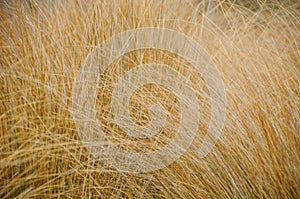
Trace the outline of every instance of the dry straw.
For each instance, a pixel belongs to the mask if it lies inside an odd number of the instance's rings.
[[[0,36],[0,198],[191,198],[300,198],[300,89],[300,35],[300,17],[298,1],[256,1],[254,8],[245,3],[235,3],[231,1],[216,1],[208,6],[202,6],[206,1],[138,1],[84,1],[74,0],[58,1],[13,1],[1,10]],[[129,114],[138,125],[147,126],[153,115],[149,108],[151,104],[158,104],[168,111],[167,124],[154,141],[147,138],[137,140],[125,134],[121,129],[109,122],[114,117],[111,112],[112,93],[119,79],[125,76],[128,71],[141,64],[166,64],[184,76],[188,76],[193,90],[200,104],[198,111],[201,117],[196,135],[187,151],[176,161],[159,170],[136,174],[122,172],[105,162],[94,157],[85,145],[72,115],[76,111],[72,99],[75,80],[86,59],[96,47],[114,35],[128,30],[145,27],[152,27],[169,29],[182,33],[198,42],[218,69],[224,84],[227,98],[226,109],[226,118],[222,135],[211,152],[205,158],[200,158],[198,153],[208,129],[212,107],[209,89],[202,74],[194,70],[191,64],[176,53],[155,49],[141,49],[126,53],[109,65],[101,76],[101,80],[97,86],[97,97],[95,101],[96,119],[85,117],[85,121],[93,120],[98,123],[106,134],[107,139],[122,149],[137,153],[150,152],[167,145],[176,135],[176,129],[182,119],[193,121],[194,117],[180,118],[181,109],[180,102],[176,95],[169,90],[155,84],[149,84],[142,87],[130,96]]]

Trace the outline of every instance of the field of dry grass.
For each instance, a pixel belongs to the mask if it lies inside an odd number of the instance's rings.
[[[170,1],[151,0],[143,1],[134,0],[106,1],[55,0],[53,1],[33,1],[29,4],[15,2],[1,11],[0,34],[0,198],[260,198],[300,198],[300,8],[296,1],[260,1],[252,8],[247,4],[218,0],[213,7],[213,15],[207,13],[197,1],[182,0]],[[211,106],[205,96],[205,83],[200,75],[195,74],[193,89],[204,88],[197,95],[203,106],[199,111],[202,117],[197,135],[188,150],[176,161],[162,169],[146,173],[134,174],[121,172],[94,158],[83,144],[73,118],[72,91],[77,73],[90,52],[108,38],[123,31],[142,27],[153,27],[166,28],[181,32],[200,43],[220,71],[227,95],[226,118],[222,134],[211,153],[202,159],[197,156],[197,151],[201,146],[201,141],[207,130],[207,122],[211,115]],[[162,141],[155,145],[151,144],[151,140],[143,140],[134,145],[137,140],[130,140],[118,129],[114,128],[107,123],[109,105],[114,81],[124,74],[116,69],[122,66],[131,68],[140,63],[171,63],[177,71],[184,71],[192,67],[173,53],[152,49],[132,51],[110,65],[104,74],[103,80],[97,88],[98,96],[96,103],[98,121],[111,141],[138,153],[143,149],[153,150],[166,144],[174,135],[172,128],[161,135]],[[176,116],[180,110],[172,107],[178,103],[174,94],[150,84],[131,98],[133,108],[130,113],[142,126],[149,121],[149,114],[142,106],[161,100],[161,104]],[[175,117],[173,122],[175,127],[180,117]]]

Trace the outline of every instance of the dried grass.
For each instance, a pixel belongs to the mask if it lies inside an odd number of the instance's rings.
[[[7,198],[185,198],[300,198],[300,192],[300,48],[300,19],[299,8],[287,2],[276,2],[276,6],[260,3],[254,10],[226,1],[217,1],[213,18],[203,14],[203,8],[193,1],[95,1],[58,1],[45,1],[37,2],[33,1],[29,4],[15,2],[1,18],[0,27],[0,183],[0,198]],[[219,69],[225,85],[227,98],[227,108],[225,125],[222,136],[211,153],[203,159],[198,159],[197,150],[201,144],[201,132],[205,134],[205,122],[199,127],[199,135],[190,148],[180,159],[163,169],[139,175],[134,175],[120,172],[93,159],[82,144],[71,115],[72,109],[71,95],[75,77],[87,55],[104,40],[115,34],[129,29],[148,26],[168,28],[182,32],[201,43]],[[163,62],[173,60],[178,70],[188,67],[186,63],[167,52],[148,50],[133,52],[127,55],[131,60],[128,65],[146,61]],[[133,96],[133,106],[139,107],[152,102],[140,98],[156,89],[150,86],[141,90],[139,95]],[[171,111],[172,103],[177,103],[172,94],[162,90],[160,99]],[[133,109],[131,114],[142,124],[149,120],[146,110]],[[119,75],[114,72],[115,63],[107,73],[107,84]],[[200,111],[205,121],[210,117],[209,104]],[[99,93],[107,97],[105,87],[101,85]],[[107,117],[100,112],[98,116],[100,123]],[[111,134],[112,139],[126,139],[124,136],[119,138]],[[100,111],[102,105],[110,100],[98,103]],[[201,77],[195,76],[195,82],[200,81]],[[138,146],[135,151],[141,150]]]

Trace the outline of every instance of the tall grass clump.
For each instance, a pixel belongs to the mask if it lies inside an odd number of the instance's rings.
[[[298,1],[253,1],[253,5],[245,1],[215,1],[210,7],[203,5],[206,1],[177,0],[173,1],[149,0],[145,1],[131,0],[88,0],[44,1],[12,1],[1,8],[0,41],[0,198],[261,198],[300,198],[300,7]],[[87,57],[94,48],[113,35],[128,30],[143,27],[153,27],[166,28],[181,32],[199,42],[218,68],[223,80],[227,97],[225,122],[222,135],[211,153],[201,160],[196,153],[201,146],[201,140],[207,130],[206,122],[210,119],[211,106],[205,94],[207,90],[201,76],[195,73],[193,89],[199,88],[198,97],[203,105],[200,111],[202,120],[199,125],[199,130],[192,144],[183,156],[163,169],[146,173],[134,174],[121,172],[92,157],[82,141],[73,119],[72,92],[76,75]],[[123,73],[117,68],[121,66],[131,68],[140,63],[169,63],[177,70],[183,72],[191,68],[190,64],[172,53],[154,49],[146,49],[130,52],[111,64],[105,72],[102,81],[97,88],[98,96],[96,103],[98,120],[111,141],[126,147],[132,145],[120,131],[109,125],[106,120],[110,115],[106,107],[110,102],[112,86]],[[145,125],[149,120],[149,112],[142,106],[158,101],[176,116],[180,112],[175,95],[154,85],[148,85],[132,97],[130,114],[141,125]],[[166,144],[163,139],[157,146],[145,141],[139,145],[135,145],[130,149],[138,153],[144,149],[153,150]],[[172,139],[174,133],[166,131],[162,138]],[[181,117],[174,117],[174,126]]]

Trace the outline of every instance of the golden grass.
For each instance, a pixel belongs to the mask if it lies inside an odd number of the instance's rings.
[[[9,8],[8,14],[1,14],[0,33],[0,198],[195,198],[300,198],[300,23],[299,7],[294,3],[278,1],[271,6],[260,2],[254,10],[228,1],[217,1],[213,17],[203,14],[203,8],[194,1],[102,1],[90,0],[85,3],[78,0],[44,2],[31,1],[31,5],[15,3]],[[83,145],[77,131],[71,114],[72,110],[71,94],[76,73],[92,49],[111,36],[125,30],[141,27],[156,27],[169,28],[186,34],[200,43],[220,70],[226,88],[227,102],[226,120],[223,134],[210,154],[202,159],[197,158],[197,150],[201,144],[201,133],[205,133],[206,127],[204,121],[199,127],[199,134],[187,152],[179,159],[167,167],[157,171],[135,175],[119,172],[94,159]],[[132,65],[139,62],[153,61],[158,63],[173,60],[178,70],[185,70],[188,64],[168,53],[148,50],[132,52],[129,56]],[[132,97],[134,107],[142,107],[158,99],[163,100],[164,106],[176,115],[178,110],[169,103],[177,103],[173,95],[163,90],[145,101],[142,97],[153,90],[160,90],[150,86],[142,89],[137,95]],[[149,120],[147,110],[132,109],[131,115],[143,124]],[[107,101],[97,103],[99,108],[98,121],[104,126],[106,116],[103,106]],[[116,62],[107,73],[107,85],[121,74],[114,74]],[[113,135],[117,131],[108,128],[107,132],[117,143],[127,138],[119,134]],[[206,102],[204,108],[200,112],[205,122],[210,116],[209,107]],[[104,92],[105,85],[99,85],[100,100],[109,96]],[[139,151],[145,144],[149,150],[155,150],[145,140],[143,146],[137,146],[133,151]],[[195,75],[195,82],[201,82],[201,77]],[[172,132],[166,136],[172,139]],[[166,144],[162,141],[159,146]]]

